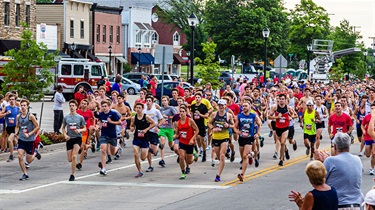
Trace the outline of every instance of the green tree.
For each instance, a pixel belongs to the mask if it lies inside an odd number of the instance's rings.
[[[215,61],[215,55],[214,57],[215,50],[217,45],[212,41],[208,42],[202,44],[203,49],[202,50],[205,55],[205,59],[202,61],[199,57],[194,60],[198,63],[197,68],[201,69],[198,73],[203,82],[202,81],[203,85],[209,82],[212,84],[212,87],[215,91],[219,86],[219,82],[218,78],[220,75],[219,69],[220,67],[219,62]]]
[[[338,81],[342,80],[345,74],[344,67],[344,62],[340,59],[336,59],[336,62],[334,67],[333,65],[329,73],[329,78],[333,80],[338,80]]]
[[[57,54],[47,53],[47,47],[44,43],[37,44],[32,32],[25,24],[24,29],[21,36],[22,40],[20,49],[18,50],[13,49],[5,52],[5,55],[14,58],[4,66],[2,73],[6,75],[4,78],[4,82],[2,86],[4,92],[7,92],[11,90],[17,90],[20,96],[24,96],[30,100],[39,100],[44,96],[43,89],[49,87],[53,80],[53,76],[49,69],[55,65],[54,58]]]

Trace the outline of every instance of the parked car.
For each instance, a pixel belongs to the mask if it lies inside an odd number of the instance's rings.
[[[142,75],[148,76],[150,75],[146,73],[136,72],[129,72],[131,73],[127,73],[122,76],[130,80],[135,83],[140,84],[140,80]]]
[[[156,94],[156,100],[157,98],[160,102],[162,97],[161,93],[161,89],[163,86],[163,95],[166,95],[170,97],[171,99],[172,95],[172,89],[177,87],[179,83],[180,82],[164,82],[164,84],[162,87],[162,83],[158,83],[157,85]],[[183,88],[189,87],[187,88],[193,87],[188,83],[184,82],[183,84]]]
[[[173,81],[173,77],[172,76],[168,74],[164,74],[164,82],[171,82]],[[162,81],[163,75],[161,74],[156,74],[153,76],[155,76],[159,83],[163,82]]]
[[[232,85],[230,84],[234,81],[233,80],[231,72],[227,71],[223,72],[222,71],[219,77],[219,81],[221,81],[223,78],[224,80],[225,81],[227,85]]]
[[[127,91],[127,93],[131,95],[135,95],[139,93],[140,91],[140,85],[124,77],[122,77],[122,89],[123,91]],[[115,80],[115,76],[108,76],[110,82],[113,86]]]

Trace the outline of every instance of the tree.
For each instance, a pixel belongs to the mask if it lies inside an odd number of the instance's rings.
[[[220,75],[219,69],[220,67],[219,62],[215,61],[215,55],[214,57],[215,50],[217,45],[212,41],[204,43],[201,44],[203,48],[202,50],[205,55],[205,59],[203,61],[199,58],[194,59],[198,64],[197,66],[200,70],[199,74],[199,78],[201,78],[203,82],[203,84],[210,82],[214,91],[215,90],[219,87],[219,81],[218,79]]]
[[[47,53],[47,47],[44,43],[37,44],[32,32],[28,26],[24,25],[24,30],[21,36],[22,40],[20,49],[18,50],[13,49],[5,52],[5,55],[14,58],[5,65],[2,71],[7,76],[4,77],[4,82],[2,86],[4,92],[7,92],[11,90],[17,90],[19,95],[30,100],[39,100],[44,96],[43,89],[49,87],[53,80],[53,76],[49,69],[55,65],[54,58],[58,53]]]

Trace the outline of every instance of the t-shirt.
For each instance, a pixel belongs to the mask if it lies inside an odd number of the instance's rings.
[[[151,91],[154,97],[155,95],[156,97],[156,84],[152,79],[149,83],[151,86]]]
[[[195,111],[199,111],[201,115],[202,113],[203,115],[209,112],[208,111],[207,106],[202,103],[199,104],[201,105],[193,104],[191,106],[191,110],[193,119],[199,128],[200,127],[204,127],[204,118],[203,118],[199,115],[195,113]]]
[[[18,106],[11,107],[10,105],[8,106],[6,106],[5,112],[7,113],[10,109],[11,113],[6,115],[5,117],[6,127],[12,127],[16,126],[16,118],[19,113],[20,109]]]
[[[173,107],[178,106],[177,100],[175,100],[172,98],[171,97],[169,105],[171,106],[175,106]]]
[[[159,127],[163,128],[172,128],[172,118],[169,118],[173,116],[178,113],[177,112],[175,108],[171,106],[166,106],[168,107],[161,107],[160,110],[161,114],[166,116],[168,116],[168,118],[164,118],[165,122]]]
[[[185,99],[186,103],[190,105],[191,105],[194,100],[195,102],[195,96],[193,96],[186,98],[185,96]]]
[[[365,141],[368,140],[373,140],[373,138],[369,135],[367,129],[368,131],[368,126],[371,119],[371,114],[369,114],[365,116],[362,122],[362,125],[364,125],[365,131],[363,135],[363,137]]]
[[[110,110],[107,114],[103,112],[100,112],[98,118],[102,123],[101,134],[101,136],[105,136],[111,138],[116,138],[117,136],[116,129],[116,125],[113,124],[108,122],[107,119],[109,118],[113,121],[119,121],[120,119],[120,115],[114,111],[112,110]]]
[[[338,131],[346,133],[348,130],[348,126],[352,126],[353,124],[353,122],[349,115],[348,115],[344,113],[343,112],[341,116],[337,116],[336,114],[331,115],[328,122],[328,126],[332,126],[332,134],[335,135]]]
[[[87,110],[84,112],[81,110],[77,110],[77,113],[83,117],[86,123],[86,127],[88,130],[91,125],[92,120],[94,117],[94,115],[92,111],[91,110]]]
[[[232,102],[232,104],[231,105],[227,105],[227,109],[228,108],[233,111],[234,115],[236,116],[241,112],[240,107],[236,104]]]
[[[110,91],[118,91],[116,92],[121,93],[121,87],[122,85],[118,83],[114,83],[112,87],[112,90]]]
[[[157,124],[158,124],[159,120],[161,120],[163,117],[160,111],[155,108],[155,106],[154,106],[149,110],[148,111],[146,107],[143,111],[143,113],[147,115]],[[155,127],[154,127],[148,131],[153,132],[155,133]]]
[[[82,128],[86,124],[84,119],[82,115],[77,114],[73,115],[69,114],[65,116],[63,120],[63,125],[65,126],[67,135],[71,138],[83,137],[81,133],[76,133],[75,130]]]

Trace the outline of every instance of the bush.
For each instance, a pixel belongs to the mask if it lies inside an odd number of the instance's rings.
[[[48,137],[42,134],[40,136],[41,141],[43,145],[51,145],[52,143]]]

